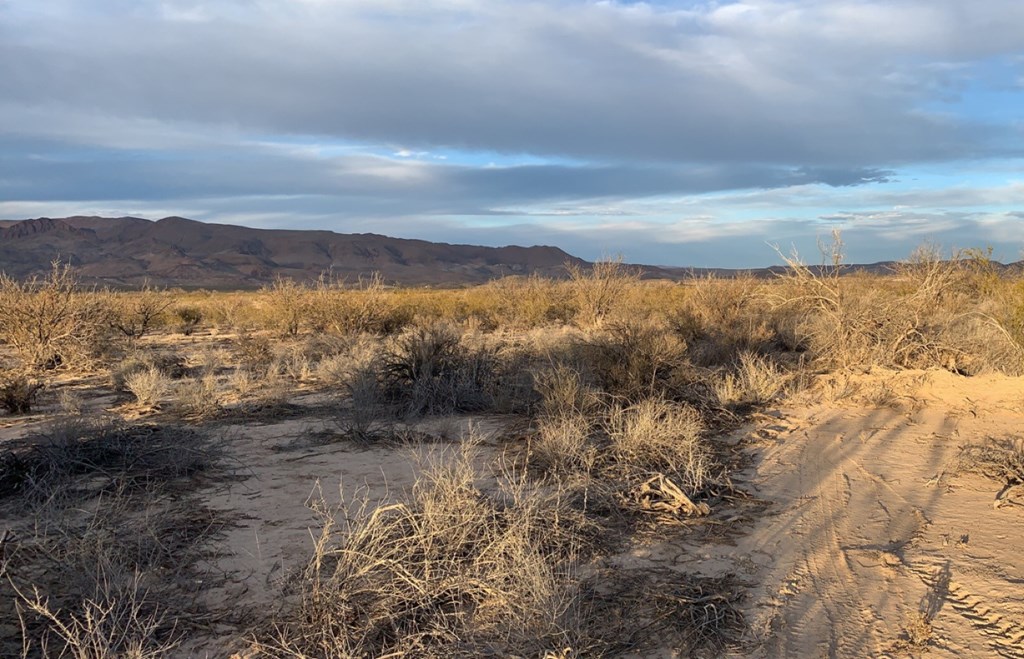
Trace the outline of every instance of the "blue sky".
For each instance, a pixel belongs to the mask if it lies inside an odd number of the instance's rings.
[[[1016,0],[744,0],[737,2],[640,2],[416,0],[0,0],[0,218],[85,214],[189,217],[207,221],[273,228],[319,228],[481,244],[554,244],[586,259],[621,252],[629,261],[684,266],[754,267],[779,262],[772,245],[817,261],[816,240],[838,225],[844,232],[850,261],[900,259],[925,240],[950,248],[992,245],[1001,260],[1018,260],[1024,245],[1024,5]]]

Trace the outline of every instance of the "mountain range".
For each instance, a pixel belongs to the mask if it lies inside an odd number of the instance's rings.
[[[257,288],[281,277],[304,281],[314,280],[324,273],[351,280],[377,272],[387,281],[410,285],[455,285],[481,283],[500,276],[537,273],[552,276],[564,273],[565,262],[585,263],[556,247],[483,247],[394,238],[373,234],[345,234],[316,230],[272,230],[206,223],[173,216],[154,221],[133,217],[110,218],[78,216],[0,222],[0,269],[19,279],[45,272],[55,258],[72,264],[81,282],[133,288],[148,282],[153,285],[217,289]]]
[[[154,221],[135,217],[77,217],[0,220],[0,270],[20,280],[46,272],[55,259],[71,263],[82,283],[134,289],[147,283],[160,287],[223,289],[255,289],[282,277],[311,282],[325,273],[351,282],[377,272],[388,282],[406,285],[458,286],[482,283],[502,276],[535,274],[564,278],[568,262],[586,267],[587,262],[553,246],[493,247],[440,243],[370,234],[343,234],[321,230],[271,230],[201,222],[174,216]],[[749,270],[646,266],[636,266],[646,278],[682,279],[704,275],[731,276],[741,272],[768,278],[785,270],[782,266]],[[843,272],[892,273],[894,261],[843,266]],[[1024,262],[1007,265],[995,264],[1000,269],[1024,270]]]

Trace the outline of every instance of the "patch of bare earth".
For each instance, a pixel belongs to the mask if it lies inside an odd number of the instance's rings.
[[[1021,379],[1001,376],[960,377],[943,371],[863,374],[846,383],[881,404],[865,406],[863,395],[822,403],[794,404],[762,417],[750,437],[753,465],[743,477],[768,508],[746,533],[731,543],[646,548],[643,559],[706,575],[738,574],[753,587],[745,605],[750,635],[732,656],[759,657],[864,657],[869,656],[1024,657],[1024,554],[1020,550],[1024,508],[1010,497],[995,499],[1003,484],[956,469],[963,447],[1018,436],[1024,417],[1024,388]]]

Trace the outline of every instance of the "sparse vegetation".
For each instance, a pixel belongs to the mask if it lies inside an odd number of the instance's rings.
[[[214,514],[197,501],[190,485],[198,475],[214,471],[222,454],[203,434],[181,427],[130,426],[112,421],[57,421],[44,431],[7,445],[0,459],[0,510],[8,524],[0,550],[0,619],[5,625],[16,621],[22,637],[0,639],[0,652],[5,656],[43,657],[66,656],[94,659],[111,656],[162,657],[176,646],[193,621],[202,618],[202,609],[190,591],[187,577],[197,578],[201,573],[196,563],[210,550],[205,546],[222,525]]]
[[[63,419],[0,444],[0,513],[17,534],[0,547],[0,630],[19,629],[29,656],[173,656],[203,615],[197,590],[167,576],[198,573],[222,522],[191,495],[222,458],[207,436],[210,427],[297,418],[317,450],[396,451],[409,443],[434,456],[416,467],[415,485],[378,500],[368,495],[332,506],[323,495],[310,500],[320,526],[310,563],[291,567],[275,612],[261,611],[251,656],[298,657],[421,656],[610,656],[644,652],[650,634],[664,634],[683,654],[718,653],[742,625],[732,581],[699,579],[676,571],[641,575],[600,560],[640,532],[662,535],[731,525],[726,511],[737,496],[729,472],[742,458],[715,437],[802,390],[816,400],[876,407],[880,418],[908,399],[897,377],[925,367],[965,375],[1024,372],[1024,284],[997,269],[982,250],[950,255],[925,247],[887,277],[849,273],[843,264],[841,237],[822,246],[826,265],[809,267],[793,256],[779,278],[704,278],[677,283],[644,281],[619,260],[567,267],[568,278],[514,277],[459,290],[400,289],[373,278],[351,284],[326,278],[310,285],[284,279],[256,294],[161,291],[83,291],[70,268],[58,263],[47,277],[22,283],[0,276],[0,368],[0,406],[9,415],[46,411]],[[964,449],[961,467],[997,480],[1006,492],[1024,484],[1024,453],[1018,440],[993,441]],[[481,416],[504,430],[488,437],[422,428],[465,420]],[[925,647],[930,629],[916,623],[904,629],[910,647]],[[880,366],[884,374],[868,381],[857,374]],[[0,654],[23,652],[5,639]],[[644,634],[628,626],[643,618]]]

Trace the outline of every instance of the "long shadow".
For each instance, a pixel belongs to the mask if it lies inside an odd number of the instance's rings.
[[[798,482],[787,482],[788,489],[798,486],[795,493],[827,495],[822,489],[829,480],[841,475],[854,478],[851,487],[866,486],[879,488],[879,499],[886,500],[885,488],[891,492],[894,503],[907,509],[901,511],[904,515],[931,509],[942,494],[941,487],[920,488],[916,491],[896,489],[877,472],[904,466],[893,463],[892,443],[900,440],[909,423],[916,424],[911,415],[889,408],[881,408],[864,415],[857,410],[843,409],[806,431],[809,435],[806,447],[788,457],[800,459],[811,456],[824,467],[818,473],[793,464]],[[766,547],[796,542],[805,547],[826,546],[826,537],[845,512],[840,509],[810,529],[806,517],[797,514],[774,530],[765,543]],[[933,440],[919,443],[926,453],[915,470],[917,476],[934,475],[944,467],[949,448],[944,439],[956,433],[956,421],[946,416],[936,428],[920,428],[914,433]],[[904,552],[922,530],[918,527],[912,530],[893,528],[899,515],[886,511],[890,522],[884,523],[873,533],[878,541],[860,547],[894,554],[905,563]],[[853,637],[841,637],[842,645],[832,647],[830,653],[839,656],[864,656],[874,650],[869,644],[870,630],[864,624],[864,632]],[[944,576],[939,575],[929,593],[925,612],[933,616],[940,610],[948,589],[950,567],[947,563]],[[844,437],[836,442],[829,427],[844,424],[844,417],[852,416],[849,425],[859,429],[877,429],[868,437]],[[857,584],[848,584],[860,602],[850,611],[857,614],[868,602],[884,606],[890,601],[891,593],[857,593]],[[846,467],[852,464],[859,465],[872,474],[874,483],[868,483]],[[809,617],[822,610],[822,606],[808,606],[801,614]],[[789,611],[788,623],[801,628],[803,620],[791,617],[795,611]],[[910,531],[909,537],[891,537],[893,533]],[[837,560],[850,561],[845,552]],[[808,505],[796,499],[790,505]],[[797,561],[802,560],[803,554],[797,552]]]

